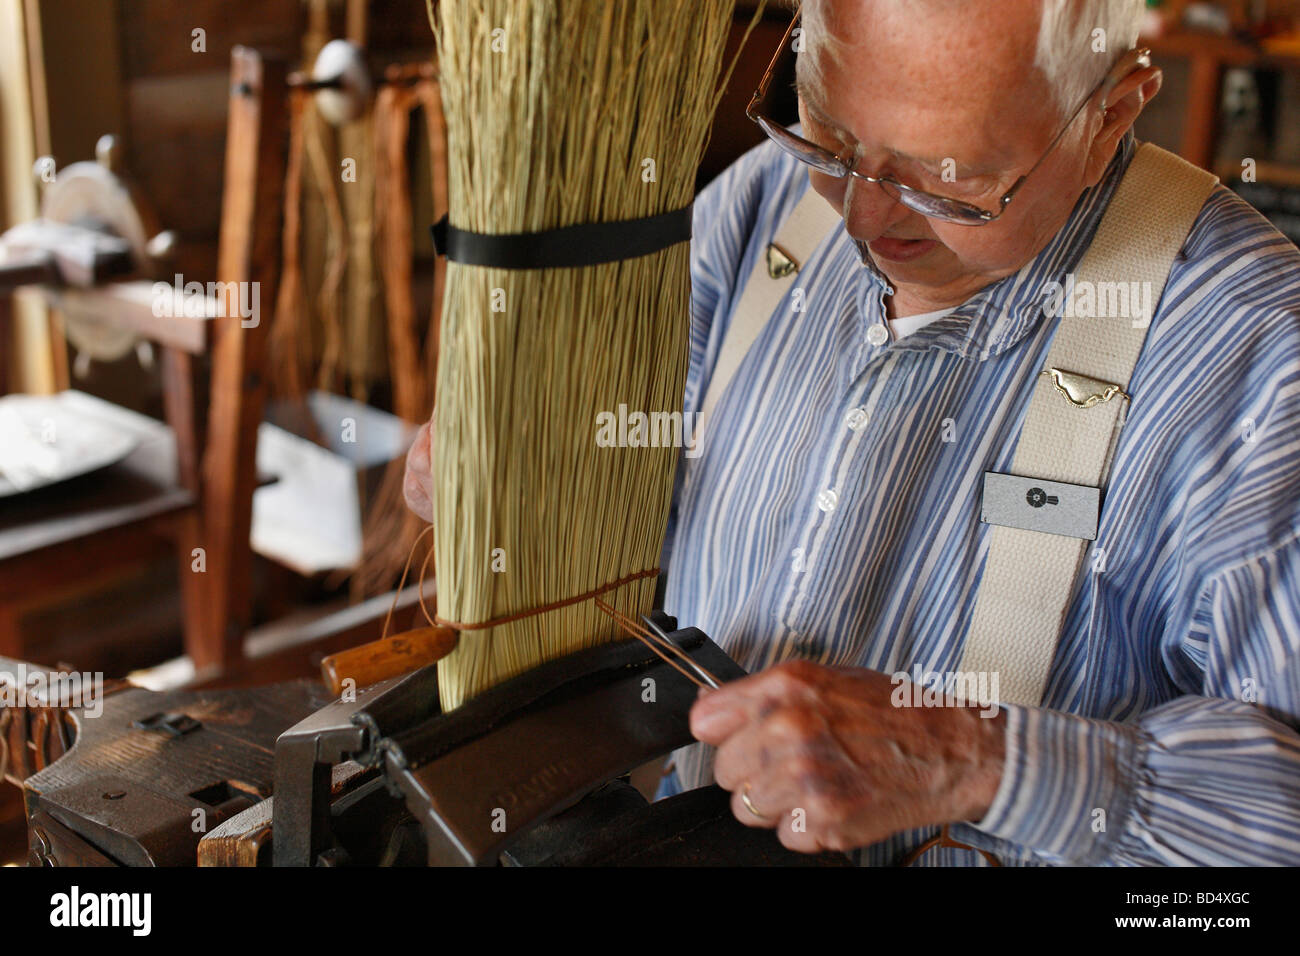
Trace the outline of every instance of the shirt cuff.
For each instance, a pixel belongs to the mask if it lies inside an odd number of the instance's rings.
[[[1081,865],[1103,861],[1123,830],[1133,804],[1138,776],[1138,730],[1121,724],[1083,718],[1045,709],[1004,705],[1006,736],[1004,770],[997,793],[985,816],[972,826],[991,835],[1026,848],[1051,861]]]

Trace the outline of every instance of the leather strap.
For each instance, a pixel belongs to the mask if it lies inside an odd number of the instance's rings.
[[[487,234],[468,231],[451,226],[446,214],[431,229],[436,250],[450,260],[463,264],[519,270],[587,267],[648,255],[691,238],[693,208],[693,204],[675,210],[634,220],[573,225],[540,232],[509,234]]]

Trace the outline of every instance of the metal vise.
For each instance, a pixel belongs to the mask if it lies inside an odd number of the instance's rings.
[[[543,665],[482,693],[451,713],[440,712],[435,664],[358,692],[354,701],[336,701],[282,734],[276,744],[272,839],[276,866],[337,865],[355,861],[347,844],[348,811],[365,803],[372,824],[380,787],[418,823],[429,865],[648,864],[729,864],[846,865],[847,858],[833,853],[811,858],[786,851],[771,832],[744,827],[731,816],[726,792],[707,787],[649,805],[620,775],[692,741],[687,717],[696,687],[635,640],[590,648]],[[677,630],[675,620],[657,611],[655,618],[670,640],[723,681],[742,677],[745,672],[698,629]],[[378,773],[349,799],[332,798],[342,764],[375,769]]]

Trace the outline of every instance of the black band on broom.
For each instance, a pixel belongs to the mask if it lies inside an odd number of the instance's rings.
[[[457,648],[439,663],[439,690],[444,710],[543,662],[625,636],[628,623],[651,610],[677,457],[678,447],[602,447],[597,441],[597,417],[623,406],[651,415],[677,412],[678,432],[689,353],[689,214],[697,171],[725,79],[720,76],[735,0],[440,0],[435,25],[449,152],[449,216],[441,242],[449,253],[433,432],[433,529],[439,622],[463,632]]]

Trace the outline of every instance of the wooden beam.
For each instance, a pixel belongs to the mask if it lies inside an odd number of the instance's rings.
[[[208,444],[205,454],[203,544],[206,551],[207,642],[195,652],[195,668],[224,667],[240,658],[243,634],[251,622],[251,519],[257,437],[265,402],[263,358],[279,273],[288,112],[285,63],[261,57],[255,50],[239,47],[232,52],[231,103],[228,127],[221,230],[218,259],[218,281],[228,284],[226,317],[215,319]],[[256,290],[260,311],[246,328],[235,299],[242,289]]]
[[[35,150],[23,172],[29,176],[35,155],[51,155],[60,166],[94,154],[95,143],[103,133],[120,133],[125,121],[121,65],[119,0],[23,0],[31,121]],[[61,391],[69,386],[67,351],[61,318],[43,308],[39,298],[32,298],[18,308],[27,311],[20,327],[26,350],[23,387],[33,391]],[[22,215],[13,222],[30,220],[33,215]]]
[[[32,172],[37,153],[34,123],[34,107],[28,58],[26,10],[22,3],[0,3],[0,173],[0,222],[7,224],[28,220],[37,216],[37,191]],[[14,391],[47,392],[53,389],[54,379],[46,311],[39,297],[24,293],[13,300],[10,334],[5,344],[13,375],[8,387]]]
[[[12,391],[15,371],[11,363],[14,348],[12,314],[12,297],[5,295],[0,295],[0,397]]]

